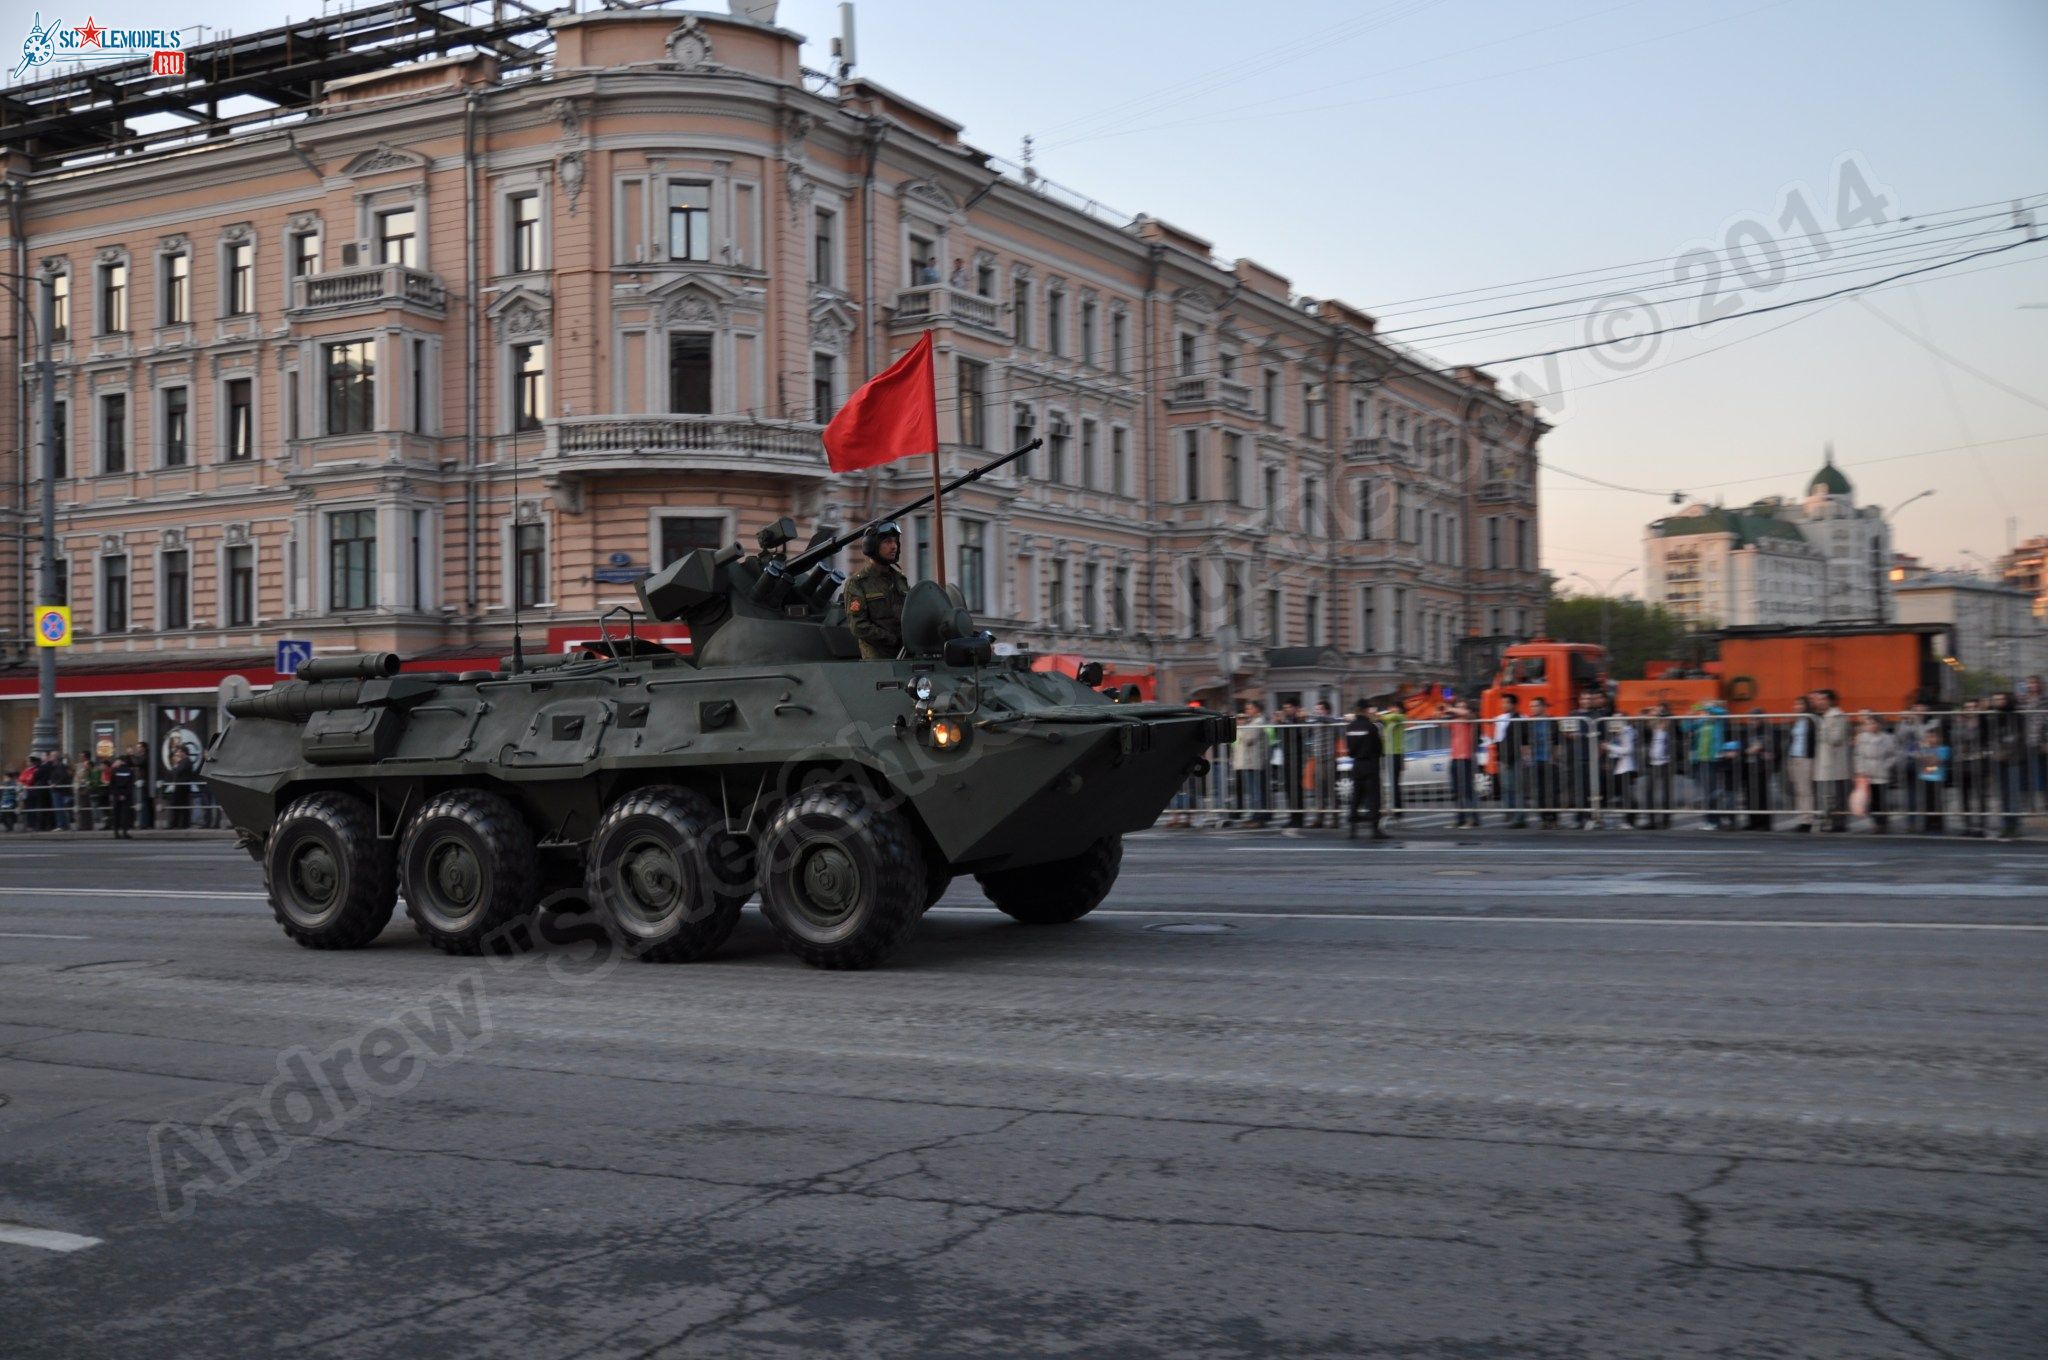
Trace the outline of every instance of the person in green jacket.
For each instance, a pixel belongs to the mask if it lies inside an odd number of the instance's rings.
[[[1402,783],[1405,767],[1405,728],[1408,721],[1405,712],[1397,705],[1389,705],[1382,710],[1380,721],[1384,750],[1388,762],[1390,783],[1389,820],[1402,819],[1404,804]]]

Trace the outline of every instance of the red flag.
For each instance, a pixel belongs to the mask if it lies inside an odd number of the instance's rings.
[[[928,331],[901,359],[857,390],[826,427],[822,435],[832,471],[845,472],[919,454],[936,454],[938,445],[932,334]]]

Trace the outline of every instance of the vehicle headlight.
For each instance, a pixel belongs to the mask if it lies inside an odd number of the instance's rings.
[[[915,699],[922,704],[928,704],[936,691],[931,677],[926,674],[918,674],[911,683],[911,691]]]
[[[959,719],[936,717],[930,722],[929,733],[930,743],[937,750],[957,750],[963,747],[966,741],[966,729]]]

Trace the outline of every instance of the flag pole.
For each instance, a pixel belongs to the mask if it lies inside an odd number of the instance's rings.
[[[936,362],[927,369],[933,386],[930,395],[934,414],[933,425],[934,442],[931,457],[933,488],[932,518],[935,578],[942,590],[947,584],[945,535],[943,513],[943,488],[941,461],[942,441],[937,437],[936,400]]]

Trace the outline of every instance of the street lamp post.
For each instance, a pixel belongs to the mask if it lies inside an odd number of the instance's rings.
[[[1873,580],[1873,608],[1877,623],[1881,625],[1889,621],[1888,596],[1885,585],[1889,563],[1882,561],[1882,554],[1873,554],[1872,564]],[[1935,494],[1935,490],[1930,488],[1907,499],[1880,517],[1880,527],[1887,527],[1897,514],[1911,504]]]
[[[39,502],[40,534],[40,561],[37,576],[37,604],[55,604],[56,587],[55,468],[55,393],[53,345],[55,287],[53,277],[0,274],[26,313],[28,301],[12,284],[39,284],[37,336],[38,415],[41,427],[38,456],[41,484]],[[31,731],[30,751],[39,755],[58,751],[55,648],[38,646],[38,710]]]
[[[1601,610],[1601,645],[1604,652],[1611,652],[1610,627],[1611,598],[1614,588],[1623,580],[1638,571],[1639,567],[1630,567],[1615,577],[1603,587],[1584,573],[1575,571],[1569,574],[1587,582],[1600,592]]]

